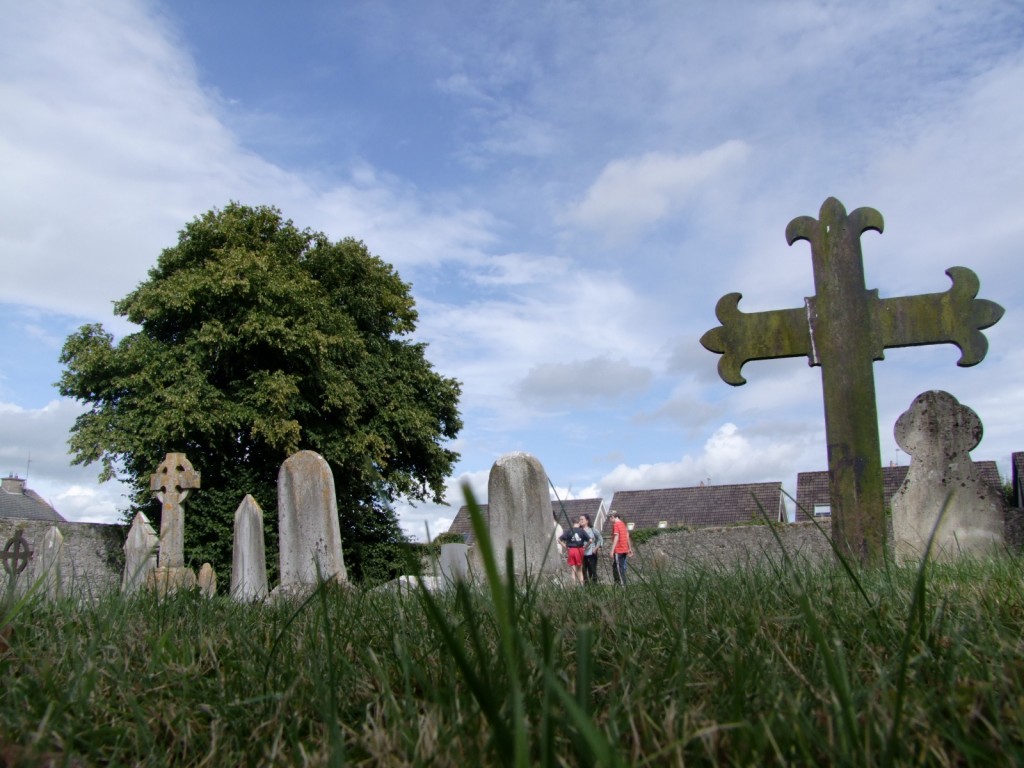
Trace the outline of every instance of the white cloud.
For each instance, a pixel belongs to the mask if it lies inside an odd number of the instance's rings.
[[[499,254],[488,257],[468,274],[469,279],[480,286],[516,286],[541,285],[561,279],[570,272],[570,265],[567,259],[550,257],[538,257],[525,254]]]
[[[348,177],[339,181],[300,177],[252,154],[221,121],[222,103],[199,85],[192,59],[175,45],[167,25],[146,6],[125,0],[95,5],[67,2],[21,4],[5,16],[0,63],[0,98],[6,106],[6,119],[0,123],[0,164],[4,165],[6,182],[0,189],[0,203],[8,214],[0,234],[0,246],[5,254],[5,279],[0,284],[0,299],[86,317],[107,318],[111,305],[144,279],[162,249],[175,243],[177,231],[195,215],[235,199],[248,204],[275,204],[299,225],[324,229],[334,237],[357,236],[386,260],[404,268],[480,258],[480,248],[492,241],[493,217],[479,207],[463,206],[458,200],[421,194],[415,187],[353,158]]]
[[[718,428],[706,441],[700,454],[683,456],[680,460],[634,465],[621,464],[602,477],[593,490],[597,495],[610,500],[615,491],[697,486],[702,482],[718,485],[754,482],[782,481],[785,488],[795,484],[795,475],[787,477],[793,464],[805,457],[806,449],[805,440],[784,436],[780,439],[773,435],[747,436],[733,423],[727,422]]]
[[[533,366],[517,387],[519,395],[524,401],[547,407],[585,407],[625,395],[643,391],[651,383],[652,373],[650,369],[633,365],[622,359],[615,360],[603,356],[582,360],[578,360],[562,363],[546,363]]]
[[[579,202],[568,212],[567,219],[577,225],[611,234],[621,234],[645,225],[651,225],[680,210],[707,184],[717,176],[732,171],[746,159],[750,149],[743,141],[733,140],[696,155],[685,155],[662,152],[652,152],[636,157],[614,160],[607,164]]]
[[[117,522],[121,515],[120,510],[127,506],[125,486],[113,481],[100,485],[95,482],[100,468],[96,464],[86,467],[73,465],[66,445],[70,428],[83,408],[72,400],[52,400],[42,408],[28,409],[9,403],[0,403],[0,435],[5,436],[0,448],[0,471],[26,478],[28,487],[50,502],[59,513],[69,520],[77,522]]]

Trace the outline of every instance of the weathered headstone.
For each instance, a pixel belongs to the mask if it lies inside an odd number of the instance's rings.
[[[159,538],[144,513],[138,512],[133,520],[124,545],[125,563],[122,581],[122,592],[130,594],[135,592],[149,580],[149,574],[157,567],[157,550],[159,543]]]
[[[285,460],[280,469],[278,479],[279,533],[281,593],[299,593],[314,587],[322,580],[347,581],[347,572],[344,564],[334,481],[329,465],[319,454],[308,450],[299,452]]]
[[[61,595],[62,587],[62,575],[63,533],[55,526],[51,526],[44,535],[39,556],[38,568],[39,578],[43,579],[43,587],[46,597],[51,600],[55,600]]]
[[[446,583],[451,583],[469,578],[468,544],[460,543],[445,543],[440,546],[438,564],[442,580]]]
[[[180,588],[190,588],[195,586],[196,578],[192,570],[184,566],[184,513],[181,505],[188,496],[191,490],[201,488],[201,474],[196,471],[183,453],[168,453],[151,478],[150,489],[162,503],[159,550],[157,568],[151,573],[150,578],[159,594],[166,594]]]
[[[980,281],[970,269],[954,266],[945,272],[954,283],[948,292],[879,300],[877,290],[866,290],[860,236],[866,230],[883,231],[882,214],[871,208],[858,208],[848,215],[840,201],[829,197],[821,207],[818,220],[805,215],[791,220],[785,233],[789,244],[806,239],[811,245],[816,296],[805,299],[805,307],[747,314],[738,310],[739,293],[726,294],[716,304],[716,315],[722,325],[705,333],[700,342],[709,350],[724,355],[717,366],[723,381],[736,386],[745,382],[739,371],[747,360],[808,355],[810,365],[822,368],[833,537],[838,550],[863,562],[879,563],[884,551],[886,532],[873,361],[883,359],[885,348],[952,342],[961,349],[960,367],[975,365],[986,356],[987,342],[981,331],[1000,319],[1004,309],[991,301],[976,299]]]
[[[210,563],[206,562],[201,566],[197,580],[197,585],[202,596],[207,598],[211,598],[216,594],[217,588],[217,579],[215,571]]]
[[[895,552],[898,559],[904,561],[921,560],[934,529],[935,533],[929,559],[953,560],[959,555],[987,556],[1004,551],[1005,506],[1001,495],[980,477],[969,452],[980,443],[983,432],[982,424],[976,413],[947,392],[930,391],[919,395],[897,421],[894,432],[897,443],[911,458],[906,478],[892,499],[892,516]]]
[[[239,602],[250,602],[262,600],[267,597],[268,591],[264,534],[262,509],[251,495],[247,494],[236,510],[234,524],[233,554],[230,591],[231,597]]]
[[[492,467],[489,476],[487,513],[489,530],[499,567],[504,570],[506,548],[511,547],[513,552],[513,569],[515,575],[534,575],[544,572],[557,572],[561,563],[553,535],[548,476],[539,460],[524,452],[514,452],[500,457]]]

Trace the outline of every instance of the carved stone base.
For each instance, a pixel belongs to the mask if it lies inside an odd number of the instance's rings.
[[[318,586],[317,584],[303,583],[291,583],[289,584],[280,584],[271,591],[268,597],[270,602],[282,601],[295,602],[306,599]],[[328,589],[354,589],[353,585],[340,574],[336,574],[333,578],[329,579]]]
[[[147,573],[147,588],[155,590],[158,596],[165,596],[173,593],[181,589],[194,589],[197,584],[196,574],[189,568],[183,567],[159,567]]]

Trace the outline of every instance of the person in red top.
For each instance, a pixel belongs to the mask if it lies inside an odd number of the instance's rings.
[[[633,555],[629,532],[626,524],[620,517],[616,511],[612,509],[610,516],[613,525],[612,536],[611,555],[613,563],[615,582],[624,586],[626,582],[627,558]]]

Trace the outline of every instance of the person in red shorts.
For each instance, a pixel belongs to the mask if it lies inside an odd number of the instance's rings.
[[[586,531],[580,526],[580,521],[576,520],[572,528],[564,532],[560,538],[567,548],[568,552],[568,564],[571,570],[574,582],[580,585],[584,584],[583,567],[583,556],[585,547],[590,538]]]
[[[626,582],[627,558],[633,555],[628,527],[615,510],[612,510],[609,515],[613,523],[611,553],[614,569],[615,583],[625,586]]]

